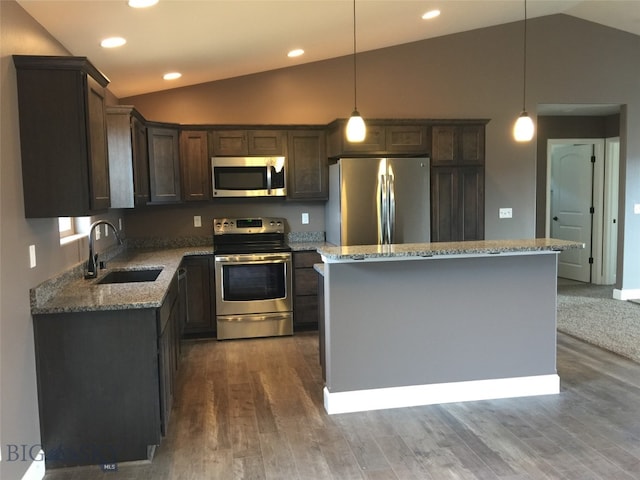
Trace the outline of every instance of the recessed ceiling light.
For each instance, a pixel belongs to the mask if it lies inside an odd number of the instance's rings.
[[[114,48],[122,46],[126,44],[126,40],[124,38],[120,37],[111,37],[105,39],[101,41],[100,45],[104,48]]]
[[[128,0],[128,5],[133,8],[146,8],[154,5],[158,3],[158,0]]]
[[[440,14],[441,13],[440,10],[435,9],[427,12],[422,15],[422,19],[430,19],[438,17]]]
[[[304,50],[302,49],[294,49],[290,51],[289,51],[287,55],[287,56],[292,58],[300,56],[304,54]]]
[[[172,72],[170,73],[166,73],[163,77],[164,80],[174,80],[179,78],[183,75],[181,73],[177,72]]]

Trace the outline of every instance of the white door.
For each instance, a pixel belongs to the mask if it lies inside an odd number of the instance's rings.
[[[589,261],[592,252],[593,206],[593,164],[591,160],[594,150],[593,144],[560,145],[553,149],[551,156],[551,189],[550,193],[551,223],[550,231],[551,237],[584,243],[586,248],[563,251],[559,256],[558,273],[559,277],[585,282],[591,282],[591,265]]]

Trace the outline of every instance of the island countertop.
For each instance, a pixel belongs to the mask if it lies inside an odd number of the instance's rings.
[[[342,246],[322,246],[317,250],[322,256],[324,261],[328,263],[336,262],[370,260],[400,260],[421,257],[426,258],[448,256],[478,256],[515,253],[560,251],[585,248],[583,243],[550,238],[537,238],[533,239],[498,240],[422,243],[380,245]]]

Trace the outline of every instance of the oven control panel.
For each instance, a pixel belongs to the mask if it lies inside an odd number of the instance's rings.
[[[257,217],[255,218],[225,218],[213,219],[213,223],[214,235],[237,234],[280,233],[284,233],[286,222],[284,218],[272,217]]]

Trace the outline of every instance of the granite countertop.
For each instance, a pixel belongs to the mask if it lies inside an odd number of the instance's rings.
[[[107,262],[107,268],[98,272],[98,278],[85,280],[81,265],[64,274],[44,282],[31,290],[31,314],[38,314],[92,311],[157,308],[161,306],[174,276],[179,267],[183,257],[189,255],[213,255],[212,247],[200,246],[168,249],[131,249],[122,251]],[[156,280],[151,282],[101,284],[97,283],[108,273],[115,270],[141,270],[159,267],[163,269]]]
[[[399,260],[420,257],[453,256],[480,256],[506,253],[545,252],[585,248],[583,243],[547,238],[537,238],[539,239],[496,240],[401,244],[382,245],[346,246],[324,246],[317,249],[326,263],[362,260]]]

